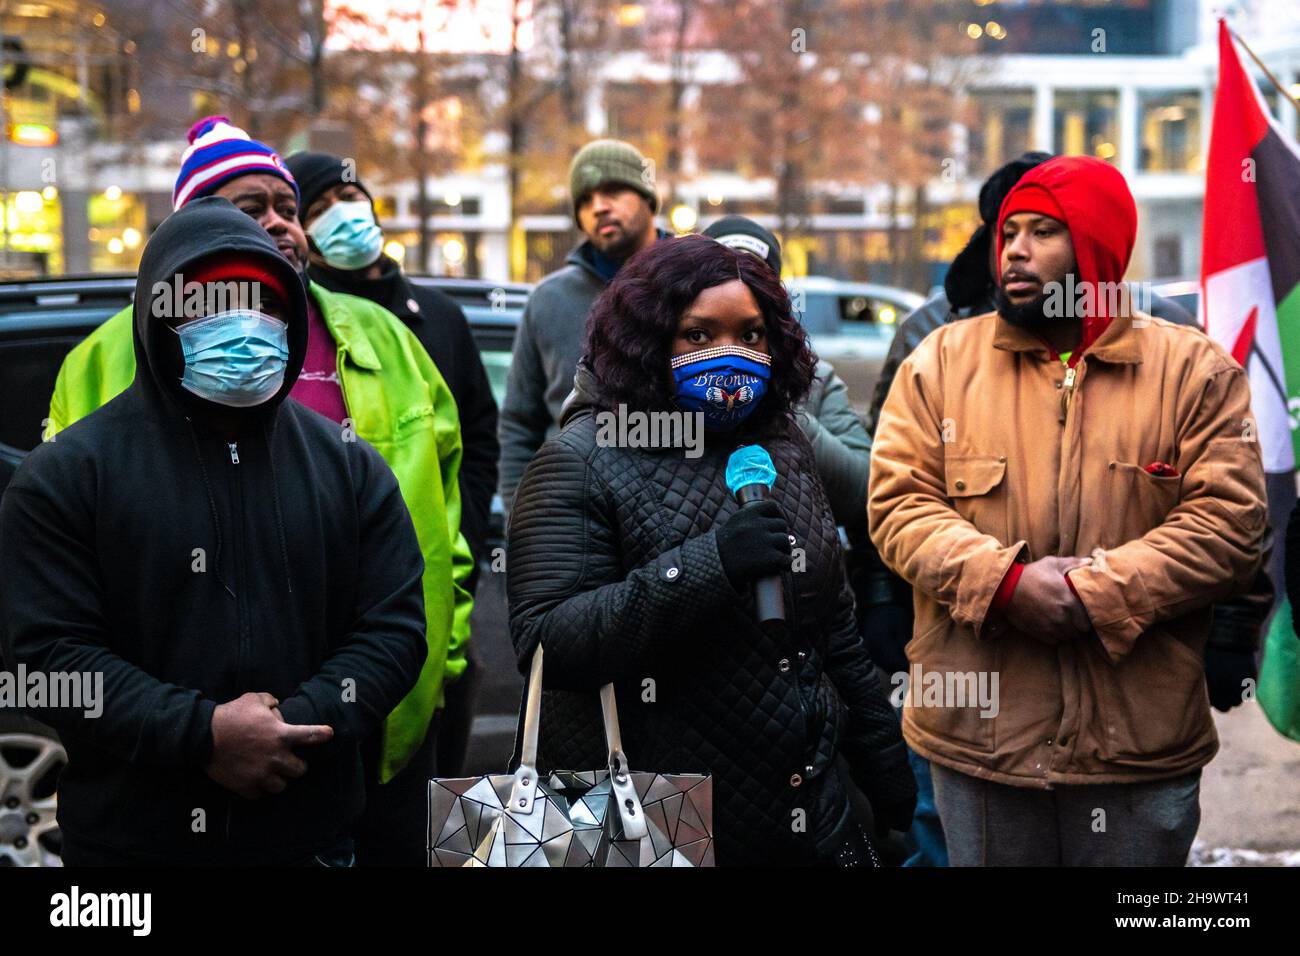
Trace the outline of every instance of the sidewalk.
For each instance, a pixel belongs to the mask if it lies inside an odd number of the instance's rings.
[[[1252,701],[1224,714],[1214,713],[1221,740],[1220,752],[1204,771],[1201,796],[1202,822],[1192,852],[1190,866],[1300,866],[1300,744],[1283,737],[1271,727],[1258,704]]]

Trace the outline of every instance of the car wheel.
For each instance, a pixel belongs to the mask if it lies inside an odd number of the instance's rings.
[[[66,752],[54,732],[40,723],[22,716],[0,716],[0,867],[61,866],[62,839],[56,818],[58,776],[67,762]]]

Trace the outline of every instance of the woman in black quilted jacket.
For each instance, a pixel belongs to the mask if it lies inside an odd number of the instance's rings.
[[[857,783],[870,798],[879,827],[908,828],[916,791],[898,727],[856,627],[836,527],[815,470],[813,451],[790,413],[809,388],[815,362],[781,281],[761,259],[697,235],[657,242],[628,261],[592,309],[585,351],[559,434],[543,446],[523,477],[510,519],[507,560],[511,634],[524,671],[539,640],[545,648],[539,770],[593,770],[607,764],[598,690],[614,683],[625,752],[633,771],[713,774],[714,849],[717,864],[870,864],[873,853],[856,823],[834,761],[842,751]],[[727,487],[726,467],[733,450],[753,443],[768,450],[778,473],[769,501],[741,508]],[[629,427],[656,411],[695,415],[702,443],[683,430],[675,447],[648,447],[651,439]],[[755,579],[779,575],[784,585],[787,628],[759,627],[752,592]]]

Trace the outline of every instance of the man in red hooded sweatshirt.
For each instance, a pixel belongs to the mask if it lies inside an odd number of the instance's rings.
[[[915,588],[916,611],[904,721],[907,744],[934,764],[936,799],[953,865],[1183,865],[1199,822],[1199,771],[1217,752],[1202,657],[1214,603],[1247,586],[1259,563],[1266,518],[1264,479],[1244,371],[1230,356],[1199,330],[1169,324],[1138,311],[1121,291],[1136,233],[1136,206],[1121,174],[1103,161],[1061,156],[1032,169],[1006,197],[999,214],[997,311],[937,329],[903,363],[882,410],[874,445],[868,508],[872,536],[885,562]]]

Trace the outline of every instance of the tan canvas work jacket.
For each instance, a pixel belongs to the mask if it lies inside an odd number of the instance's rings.
[[[913,689],[904,712],[904,736],[916,752],[940,764],[978,777],[1020,786],[1141,781],[1188,773],[1210,761],[1218,747],[1204,680],[1203,657],[1212,603],[1247,585],[1259,564],[1266,517],[1264,479],[1245,372],[1202,332],[1138,314],[1115,319],[1069,370],[1039,338],[990,314],[944,326],[928,337],[899,369],[875,435],[868,504],[871,533],[885,562],[915,588],[915,631],[906,649],[914,675],[943,675],[945,695]],[[1092,557],[1093,563],[1068,574],[1095,629],[1088,637],[1051,644],[1001,624],[989,604],[1012,563],[1056,555]],[[959,694],[981,676],[997,675],[995,707]],[[1177,475],[1156,476],[1145,469],[1157,461],[1173,466]]]

